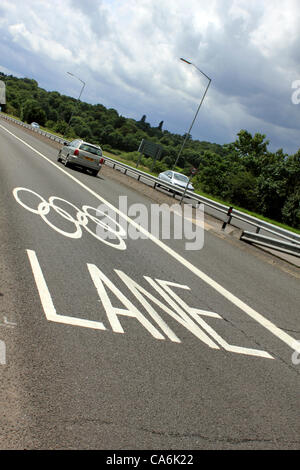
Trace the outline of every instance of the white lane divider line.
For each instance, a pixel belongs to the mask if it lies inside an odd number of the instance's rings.
[[[121,217],[138,230],[173,258],[224,297],[275,336],[286,344],[292,349],[300,353],[300,345],[297,340],[279,328],[273,323],[262,315],[219,284],[176,252],[131,219],[125,214],[83,183],[76,178],[26,142],[1,125],[0,128],[1,128],[49,163],[83,188],[100,201],[105,204],[117,213]]]

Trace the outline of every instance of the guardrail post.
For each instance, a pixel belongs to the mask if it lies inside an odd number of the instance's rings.
[[[226,230],[225,229],[228,223],[229,224],[230,224],[232,217],[232,212],[233,208],[234,207],[230,206],[227,212],[227,214],[228,218],[226,222],[225,220],[222,226],[222,230]]]
[[[261,228],[261,227],[258,226],[256,229],[256,233],[259,233]]]

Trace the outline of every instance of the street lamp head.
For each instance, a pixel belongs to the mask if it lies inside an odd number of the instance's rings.
[[[188,64],[193,66],[194,67],[203,75],[210,81],[212,80],[202,71],[194,64],[191,62],[183,58],[180,58],[180,60]]]
[[[187,63],[188,64],[192,65],[192,63],[183,58],[181,58],[179,59]]]
[[[76,75],[72,73],[67,71],[67,75],[68,74],[74,77],[75,78],[77,78],[85,87],[85,82],[77,76]]]
[[[201,100],[194,118],[188,131],[185,136],[185,138],[181,147],[175,162],[173,166],[173,170],[175,168],[183,149],[188,136],[189,136],[192,128],[197,116],[207,92],[210,84],[211,83],[211,79],[194,64],[191,62],[183,58],[180,58],[180,60],[196,68],[201,74],[205,76],[208,80],[209,81]]]

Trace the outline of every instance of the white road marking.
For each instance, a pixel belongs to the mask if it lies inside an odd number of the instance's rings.
[[[295,351],[294,352],[291,357],[292,361],[293,364],[296,365],[300,365],[300,356],[299,352]],[[298,345],[300,342],[300,341],[297,341]]]
[[[17,324],[13,322],[8,321],[6,316],[3,316],[4,322],[2,323],[0,323],[0,326],[4,326],[10,328],[15,328],[13,327],[17,326]]]
[[[88,264],[87,266],[98,293],[106,312],[109,321],[114,332],[125,333],[118,318],[119,315],[127,316],[136,318],[150,333],[156,339],[164,340],[165,338],[144,316],[107,277],[102,271],[92,264]],[[114,308],[105,289],[104,284],[121,302],[127,309]]]
[[[226,342],[221,336],[200,317],[209,315],[216,318],[223,318],[214,312],[209,312],[187,306],[172,290],[169,286],[186,289],[190,287],[166,281],[155,281],[149,277],[143,276],[149,283],[169,305],[173,310],[156,298],[122,271],[114,269],[115,271],[126,286],[169,338],[173,342],[182,343],[145,298],[150,300],[209,347],[215,349],[220,349],[216,342],[227,351],[247,355],[274,359],[271,355],[265,351],[231,345]],[[166,340],[160,332],[98,267],[93,264],[87,264],[88,269],[106,313],[107,317],[114,332],[123,334],[124,330],[118,316],[124,316],[135,318],[157,340]],[[35,252],[31,250],[27,250],[28,255],[42,304],[47,320],[77,326],[100,329],[106,329],[101,322],[90,321],[56,314],[54,305]],[[117,308],[113,306],[108,292],[113,293],[126,308]],[[183,304],[188,313],[179,306]],[[172,297],[179,301],[179,305],[174,301]],[[213,337],[216,343],[209,337],[206,333]],[[187,315],[191,314],[193,318]]]
[[[0,340],[0,365],[6,365],[6,345],[4,341]]]
[[[156,322],[161,326],[163,321],[162,319],[147,301],[145,297],[147,297],[154,303],[159,306],[160,310],[164,311],[168,314],[192,333],[199,339],[213,349],[219,349],[219,347],[208,337],[204,331],[199,328],[197,324],[177,305],[170,300],[165,293],[162,293],[162,297],[172,306],[173,310],[166,306],[123,272],[119,270],[115,270],[124,283],[131,291]],[[158,291],[158,287],[151,278],[145,277],[152,286]]]
[[[82,228],[89,232],[96,239],[118,250],[126,250],[126,244],[122,238],[126,235],[126,231],[115,221],[107,215],[95,208],[86,205],[79,209],[78,207],[62,198],[53,196],[49,198],[49,202],[44,199],[41,195],[27,188],[17,187],[13,191],[13,195],[18,203],[27,210],[32,213],[39,215],[52,229],[65,236],[74,239],[79,239],[82,235]],[[47,218],[51,208],[64,219],[74,224],[76,231],[72,232],[67,232],[61,229],[49,221]],[[114,236],[118,240],[118,244],[109,241],[95,233],[88,227],[88,223],[90,220],[103,230],[108,232]],[[36,209],[28,206],[21,200],[19,194],[21,192],[26,192],[32,194],[37,197],[40,201],[37,205]],[[66,210],[55,204],[54,200],[63,202],[66,205],[77,211],[76,219],[69,213]],[[106,224],[99,218],[91,215],[88,211],[89,210],[95,211],[98,216],[103,215],[115,225],[118,230],[112,228],[111,225]]]
[[[42,271],[37,258],[36,253],[32,250],[27,250],[27,252],[37,287],[40,297],[41,302],[46,316],[47,320],[55,322],[73,325],[102,330],[106,330],[103,323],[94,321],[61,315],[57,314],[47,285]]]
[[[207,322],[203,320],[202,315],[207,316],[208,313],[217,318],[222,319],[222,317],[216,313],[204,311],[199,309],[189,307],[178,295],[173,292],[170,286],[178,288],[185,288],[188,286],[183,286],[179,284],[171,282],[160,280],[156,281],[164,288],[162,289],[152,280],[148,277],[144,276],[153,287],[159,292],[161,296],[167,300],[169,304],[170,304],[176,308],[176,304],[172,301],[172,297],[182,306],[203,329],[205,331],[219,344],[227,351],[242,354],[273,359],[273,357],[266,351],[232,345],[226,342]]]
[[[54,162],[23,140],[1,125],[0,125],[1,128],[49,163],[83,188],[100,201],[108,206],[117,213],[117,214],[143,233],[153,242],[178,262],[215,290],[225,298],[235,305],[241,310],[265,328],[271,333],[286,344],[292,349],[300,353],[300,344],[291,336],[278,327],[273,323],[219,284],[176,252],[133,221],[125,214],[124,214],[98,194]]]
[[[127,286],[144,307],[149,314],[159,326],[161,329],[172,342],[180,343],[181,341],[151,306],[151,305],[146,302],[137,289],[142,290],[142,288],[136,284],[129,278],[128,278],[131,282],[127,283],[127,279],[126,281],[120,276]],[[122,301],[123,294],[121,294],[117,287],[112,284],[108,279],[96,266],[88,264],[88,268],[98,292],[100,299],[105,307],[107,312],[108,316],[111,316],[110,310],[112,306],[110,302],[103,293],[104,288],[103,281],[117,297]],[[111,324],[115,332],[116,331],[123,332],[123,329],[114,315],[120,315],[120,310],[114,309],[113,313],[114,317],[111,320]],[[147,296],[152,296],[151,295],[146,292]],[[100,272],[100,276],[102,280],[99,277],[99,270]],[[100,280],[102,285],[99,285]],[[117,274],[120,273],[116,270]],[[139,288],[135,288],[136,285]],[[129,303],[129,307],[133,310],[130,306]],[[122,274],[126,275],[120,271]],[[133,288],[133,283],[135,284]]]

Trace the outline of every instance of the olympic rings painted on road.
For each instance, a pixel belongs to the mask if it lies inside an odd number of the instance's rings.
[[[114,219],[100,209],[85,205],[80,209],[73,204],[59,197],[53,196],[49,197],[49,202],[45,200],[42,196],[32,190],[26,188],[18,187],[13,190],[13,195],[18,203],[27,210],[40,216],[52,229],[65,236],[74,239],[78,239],[82,237],[82,227],[95,238],[100,241],[116,249],[122,250],[126,250],[126,243],[122,237],[126,237],[126,230]],[[64,219],[74,224],[75,228],[75,232],[67,232],[56,226],[47,217],[52,209]],[[40,201],[37,208],[30,207],[20,199],[19,192],[25,192],[30,193],[37,197]],[[69,206],[76,211],[76,219],[66,210],[57,205],[58,200]],[[95,234],[88,226],[89,220],[97,225]],[[97,217],[102,216],[106,218],[107,223]],[[110,241],[113,238],[119,242],[117,243]],[[95,211],[95,215],[92,215],[88,212]]]

